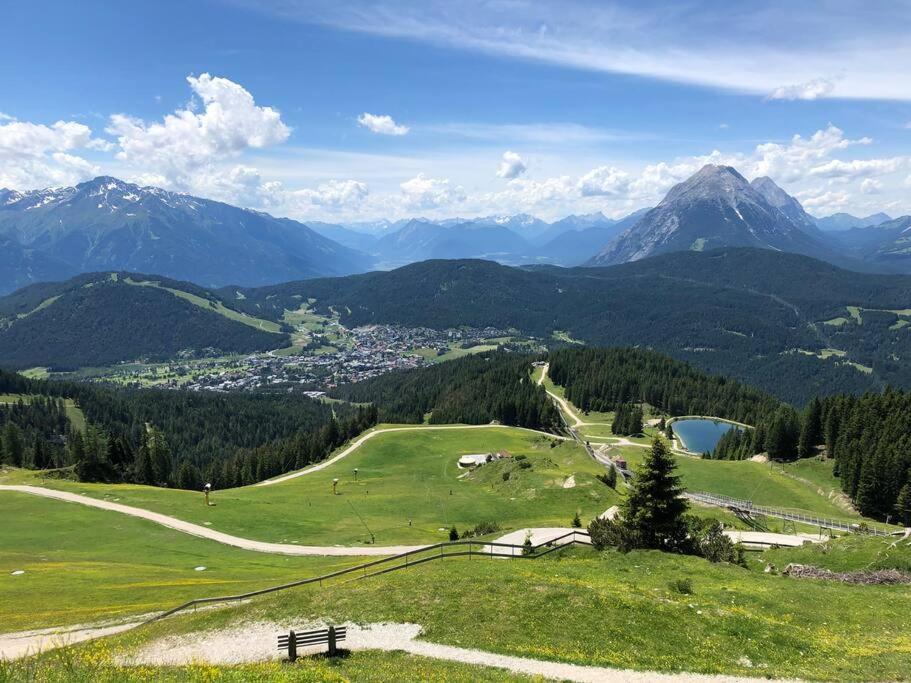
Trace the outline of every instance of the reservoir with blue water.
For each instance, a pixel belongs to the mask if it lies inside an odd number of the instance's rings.
[[[723,435],[731,429],[743,429],[735,425],[724,421],[705,418],[689,418],[674,421],[671,425],[674,433],[680,441],[684,449],[694,453],[712,452]]]

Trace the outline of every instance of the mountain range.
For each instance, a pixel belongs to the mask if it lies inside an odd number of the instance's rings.
[[[770,178],[762,177],[749,182],[732,167],[708,165],[671,189],[657,207],[642,209],[618,220],[596,213],[570,216],[550,223],[528,214],[493,215],[476,218],[416,219],[339,224],[313,222],[308,224],[218,202],[100,177],[74,187],[20,192],[0,189],[0,294],[34,282],[64,279],[80,273],[108,270],[146,272],[211,287],[233,284],[248,287],[299,279],[332,276],[392,268],[423,260],[479,258],[511,265],[611,265],[676,251],[696,251],[733,246],[746,246],[803,254],[858,271],[911,272],[909,217],[891,219],[883,213],[859,219],[844,213],[816,219]]]
[[[0,283],[4,292],[35,281],[65,278],[77,273],[112,269],[150,272],[179,279],[190,279],[209,286],[238,282],[250,285],[265,284],[291,279],[362,272],[372,267],[372,258],[328,239],[298,222],[195,197],[127,183],[108,177],[100,177],[73,187],[24,192],[0,190],[0,239],[7,245],[0,260]]]

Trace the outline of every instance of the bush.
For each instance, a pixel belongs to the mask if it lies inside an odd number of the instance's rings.
[[[510,478],[511,474],[509,471],[504,471],[502,474],[502,480],[507,482]]]
[[[531,462],[527,460],[523,460],[518,463],[520,469],[530,469],[532,468],[532,464]]]
[[[668,587],[670,591],[684,595],[692,595],[694,592],[692,580],[688,578],[683,579],[676,579],[669,582]]]
[[[572,520],[572,528],[581,528],[582,524],[580,514],[577,510]]]
[[[455,526],[453,525],[449,532],[449,540],[452,541],[458,541],[459,539],[459,534]]]
[[[531,538],[531,531],[527,531],[526,534],[522,549],[522,554],[527,556],[533,554],[534,548]]]
[[[462,539],[491,534],[500,531],[501,527],[497,522],[490,521],[479,522],[473,529],[468,529],[462,533]]]

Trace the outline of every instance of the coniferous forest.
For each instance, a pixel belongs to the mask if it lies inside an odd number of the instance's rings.
[[[523,355],[491,351],[424,368],[388,374],[362,382],[337,388],[331,395],[354,403],[371,402],[377,406],[380,422],[421,423],[427,418],[431,424],[457,423],[482,424],[497,421],[504,424],[555,432],[563,428],[560,415],[543,388],[535,385],[528,375],[531,357]]]
[[[127,390],[93,385],[29,380],[15,374],[0,371],[0,393],[29,395],[31,399],[0,409],[0,450],[4,462],[40,469],[73,465],[79,478],[88,481],[121,481],[196,489],[204,480],[220,488],[249,484],[321,460],[333,449],[375,423],[377,410],[340,404],[332,406],[298,395],[196,393],[153,390]],[[64,414],[61,398],[73,399],[85,415],[87,427],[84,433],[77,432]]]

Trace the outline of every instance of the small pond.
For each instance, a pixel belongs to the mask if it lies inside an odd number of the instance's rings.
[[[732,428],[742,429],[728,422],[704,418],[693,418],[674,421],[671,426],[675,434],[685,449],[691,452],[697,453],[712,452],[722,436]]]

